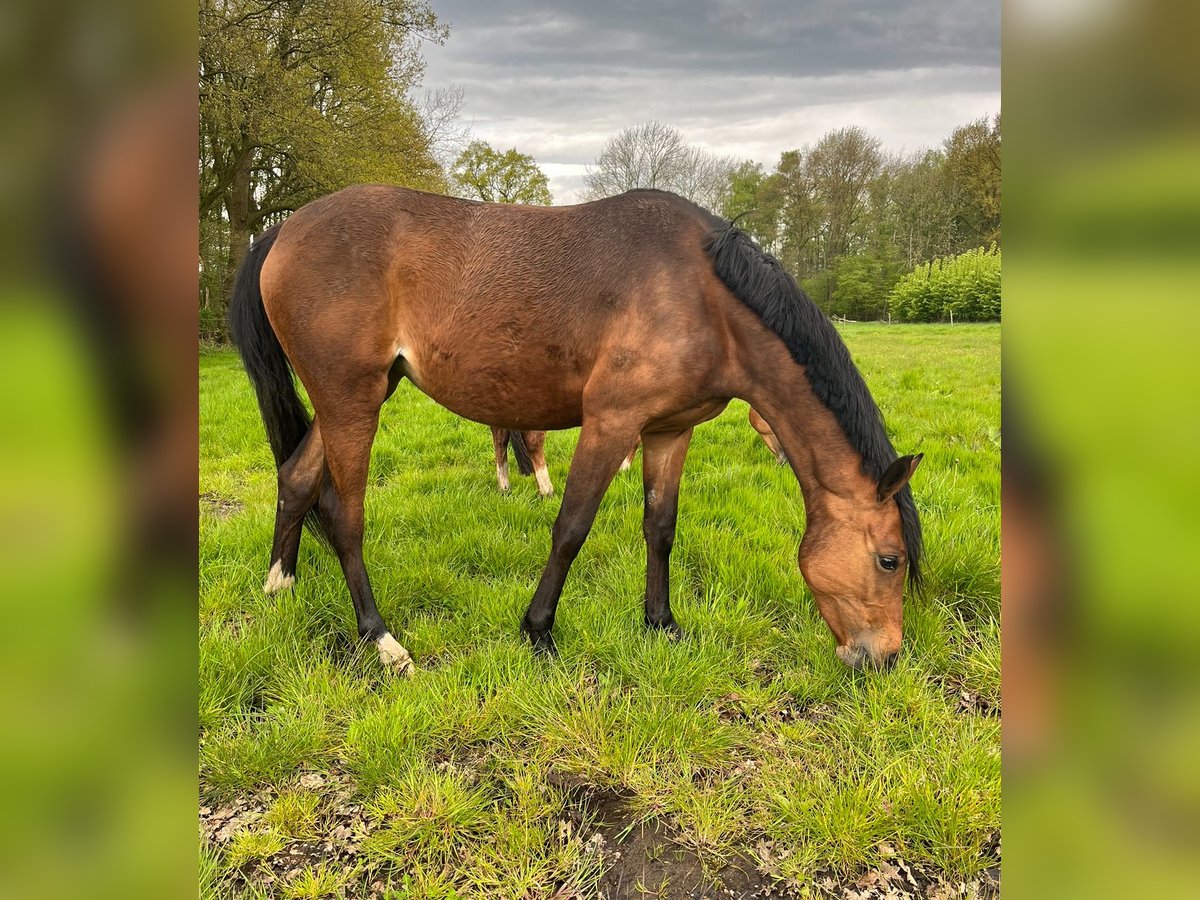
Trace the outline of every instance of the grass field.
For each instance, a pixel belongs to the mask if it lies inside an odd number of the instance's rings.
[[[373,649],[356,646],[354,616],[335,556],[306,537],[294,592],[263,597],[275,501],[275,473],[248,383],[232,351],[203,352],[200,377],[200,889],[209,896],[494,897],[689,896],[669,858],[718,880],[737,867],[819,895],[903,867],[953,886],[998,865],[1000,814],[999,466],[1000,327],[847,325],[842,332],[882,408],[898,451],[926,453],[913,484],[929,548],[927,596],[905,599],[905,649],[891,674],[856,673],[843,666],[795,564],[805,514],[791,470],[778,466],[747,423],[743,402],[696,430],[684,476],[672,572],[672,607],[689,637],[677,645],[642,628],[645,551],[641,533],[640,462],[616,479],[566,584],[556,624],[558,660],[535,660],[516,629],[549,549],[549,535],[577,432],[551,433],[546,453],[559,495],[541,501],[532,479],[517,478],[508,497],[496,491],[489,429],[454,417],[407,384],[386,404],[372,459],[365,552],[380,609],[420,668],[413,680],[385,678]],[[616,887],[621,839],[649,833],[663,864]]]

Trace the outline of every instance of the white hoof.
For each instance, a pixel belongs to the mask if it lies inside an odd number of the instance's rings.
[[[277,561],[270,570],[266,581],[263,588],[265,594],[271,595],[290,588],[295,584],[295,575],[283,575],[281,562]]]
[[[377,641],[377,647],[382,665],[398,675],[405,676],[411,675],[415,668],[413,661],[407,650],[400,645],[390,633],[387,633]]]

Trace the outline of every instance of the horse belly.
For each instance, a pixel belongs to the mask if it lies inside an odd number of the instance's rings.
[[[405,357],[405,375],[424,393],[441,405],[462,417],[485,424],[515,430],[552,430],[575,427],[581,423],[584,377],[571,365],[546,360],[535,363],[527,354],[497,351],[495,347],[440,347],[436,344],[418,349],[402,348],[401,352]]]

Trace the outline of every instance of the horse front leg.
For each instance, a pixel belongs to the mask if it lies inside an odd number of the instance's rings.
[[[690,428],[680,432],[663,434],[647,434],[642,436],[643,456],[644,507],[643,531],[647,548],[647,562],[645,604],[645,623],[650,627],[660,629],[676,640],[683,635],[672,614],[669,599],[669,564],[677,518],[679,485],[692,432]]]
[[[553,526],[551,552],[534,595],[522,621],[521,628],[538,652],[551,653],[555,651],[552,630],[557,606],[568,571],[587,537],[603,497],[640,425],[630,421],[606,420],[585,420],[567,478],[561,508]]]

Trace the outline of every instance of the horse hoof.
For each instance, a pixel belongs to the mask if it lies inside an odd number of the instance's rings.
[[[409,652],[399,644],[390,633],[386,633],[376,642],[381,662],[385,669],[398,676],[407,677],[411,676],[415,670],[415,666]]]
[[[552,657],[557,656],[557,649],[552,634],[550,630],[541,631],[532,629],[522,624],[522,631],[530,641],[535,655],[542,657]]]
[[[681,627],[673,619],[665,622],[655,622],[648,620],[646,622],[647,627],[653,630],[661,632],[672,642],[678,642],[683,640],[685,635]]]

